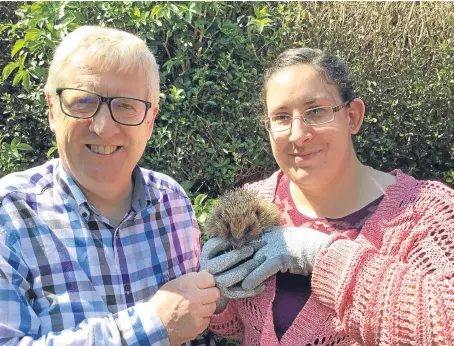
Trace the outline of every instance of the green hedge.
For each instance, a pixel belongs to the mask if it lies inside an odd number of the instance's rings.
[[[364,127],[356,139],[357,152],[363,162],[386,171],[399,168],[419,178],[439,179],[453,185],[454,176],[453,103],[454,79],[454,4],[433,2],[358,3],[178,2],[169,3],[131,2],[36,2],[23,4],[8,20],[2,18],[2,43],[11,43],[11,48],[0,51],[0,68],[3,72],[1,85],[0,120],[0,140],[4,149],[0,152],[0,165],[4,174],[25,167],[38,164],[55,155],[51,133],[47,128],[47,112],[42,91],[51,55],[62,36],[79,26],[86,24],[114,27],[134,33],[144,39],[155,54],[161,67],[161,109],[154,133],[141,163],[145,166],[169,174],[186,186],[192,195],[203,192],[213,197],[227,188],[266,176],[276,168],[260,118],[263,114],[260,95],[263,72],[270,62],[284,49],[297,46],[319,47],[333,51],[343,57],[352,69],[358,92],[368,105]],[[17,5],[0,1],[0,13]]]

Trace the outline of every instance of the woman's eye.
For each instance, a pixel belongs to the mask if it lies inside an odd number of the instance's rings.
[[[321,108],[312,108],[314,109],[310,109],[306,111],[308,114],[313,115],[318,115],[323,112],[323,109]]]
[[[278,115],[274,115],[271,117],[272,121],[280,122],[285,121],[289,121],[291,119],[290,115],[286,114],[276,114]]]

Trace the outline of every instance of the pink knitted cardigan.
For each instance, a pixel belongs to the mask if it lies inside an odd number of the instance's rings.
[[[231,300],[223,312],[212,316],[209,328],[217,334],[227,338],[242,339],[242,345],[290,345],[324,345],[454,345],[454,191],[441,183],[430,181],[418,181],[398,170],[391,173],[397,176],[397,183],[388,187],[382,201],[373,215],[369,218],[356,239],[351,239],[356,232],[344,232],[326,249],[318,254],[312,278],[312,293],[308,301],[279,342],[274,331],[272,305],[275,294],[275,277],[270,278],[263,293],[253,298],[237,300]],[[278,171],[273,176],[251,186],[259,191],[263,197],[272,200],[275,192]]]

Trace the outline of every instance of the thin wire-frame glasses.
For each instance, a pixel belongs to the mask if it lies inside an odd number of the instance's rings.
[[[106,102],[108,106],[110,114],[113,120],[118,123],[127,126],[137,126],[143,123],[147,113],[152,104],[146,101],[134,98],[124,97],[107,97],[91,92],[80,89],[72,88],[57,88],[56,92],[59,96],[61,109],[64,114],[71,117],[81,119],[88,119],[93,117],[98,111],[102,103]]]
[[[282,132],[290,130],[295,119],[301,117],[305,124],[309,126],[316,126],[326,124],[334,120],[334,113],[338,112],[343,108],[349,105],[350,101],[346,101],[338,106],[322,106],[308,109],[302,114],[298,116],[294,117],[287,113],[281,113],[269,116],[265,120],[265,126],[269,132]]]

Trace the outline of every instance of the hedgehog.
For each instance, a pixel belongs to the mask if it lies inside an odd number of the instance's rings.
[[[238,248],[258,238],[266,228],[279,225],[280,215],[278,208],[272,203],[262,199],[256,191],[250,189],[240,188],[229,191],[219,197],[218,202],[211,210],[206,220],[205,229],[208,236],[213,237],[218,236],[230,242],[232,248]]]

